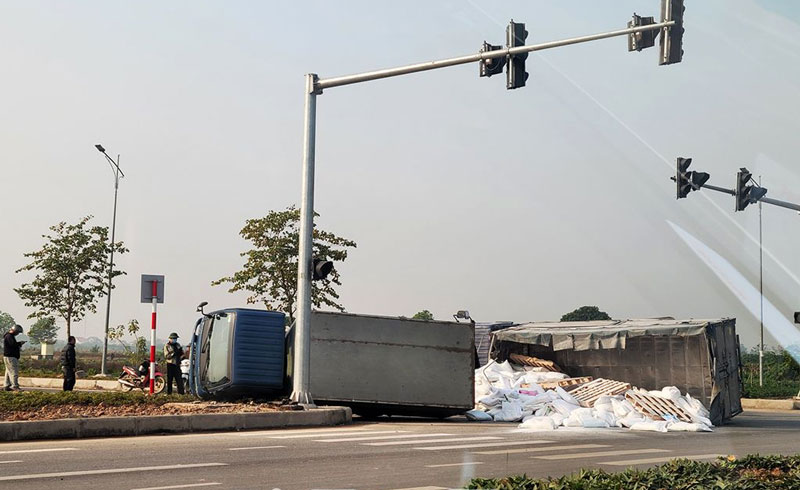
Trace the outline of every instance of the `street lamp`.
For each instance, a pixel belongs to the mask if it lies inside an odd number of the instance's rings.
[[[101,144],[96,144],[96,149],[101,152],[111,166],[115,179],[114,205],[112,219],[112,229],[108,277],[107,305],[105,323],[105,330],[102,353],[101,366],[101,375],[106,375],[106,363],[110,315],[113,267],[114,248],[115,238],[115,228],[117,201],[118,186],[120,177],[125,177],[119,166],[119,161],[120,157],[118,154],[116,162],[107,154],[105,149]]]

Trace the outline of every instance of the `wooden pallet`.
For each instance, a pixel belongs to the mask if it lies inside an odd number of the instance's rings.
[[[691,422],[692,419],[689,413],[679,407],[670,399],[654,396],[644,391],[638,390],[631,390],[626,393],[626,399],[631,402],[635,409],[640,413],[654,420],[666,420],[666,415],[670,415],[684,422]]]
[[[519,354],[510,354],[509,359],[516,364],[545,368],[549,371],[557,372],[561,372],[560,368],[552,361]]]
[[[590,408],[593,407],[595,401],[602,396],[612,396],[622,394],[631,389],[631,385],[624,382],[600,378],[580,386],[569,393],[578,400],[582,406]]]
[[[559,380],[541,382],[537,384],[543,388],[546,389],[554,389],[557,387],[562,387],[562,388],[574,385],[580,385],[592,381],[593,377],[578,377],[574,378],[567,378]]]

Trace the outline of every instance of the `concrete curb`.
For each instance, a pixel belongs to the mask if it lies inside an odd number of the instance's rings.
[[[759,409],[782,410],[796,410],[800,409],[800,400],[792,399],[783,399],[779,400],[769,399],[746,399],[742,398],[741,403],[743,409],[751,409],[755,410]]]
[[[120,385],[117,381],[109,380],[77,379],[74,389],[86,390],[121,391]],[[19,381],[20,387],[47,388],[52,388],[61,389],[63,386],[63,378],[47,378],[25,377],[19,377]]]
[[[347,407],[327,407],[306,411],[286,411],[261,413],[206,414],[118,417],[103,417],[34,421],[0,422],[0,441],[13,441],[37,439],[65,439],[95,437],[128,436],[162,433],[186,433],[191,432],[269,429],[286,427],[327,426],[347,424],[352,422],[352,410]]]

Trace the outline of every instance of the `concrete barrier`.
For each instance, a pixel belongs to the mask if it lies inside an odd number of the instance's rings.
[[[793,399],[781,399],[777,400],[771,399],[743,399],[741,401],[743,409],[760,410],[758,409],[777,410],[787,410],[800,409],[800,401]]]
[[[205,414],[119,417],[101,417],[35,421],[0,422],[0,441],[12,441],[38,439],[66,439],[90,437],[131,436],[160,433],[180,433],[210,431],[255,430],[290,427],[344,425],[352,422],[352,413],[349,407],[325,407],[306,411],[284,411],[259,413]]]
[[[77,379],[74,388],[80,390],[93,390],[116,391],[121,391],[120,385],[117,381],[113,380]],[[63,387],[63,378],[49,378],[27,377],[19,377],[20,388],[44,388],[59,389]]]

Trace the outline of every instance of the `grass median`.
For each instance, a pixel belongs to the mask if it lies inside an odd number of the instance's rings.
[[[122,393],[118,392],[56,392],[24,391],[22,392],[0,392],[0,412],[35,410],[49,406],[63,406],[67,405],[90,406],[108,406],[143,405],[158,406],[174,402],[190,402],[197,399],[190,395],[162,395],[152,396],[139,392]]]
[[[663,465],[641,470],[631,469],[618,473],[608,473],[602,470],[582,470],[577,473],[559,478],[533,479],[524,475],[489,479],[475,478],[467,485],[467,489],[528,490],[596,490],[617,489],[658,490],[667,489],[676,490],[705,489],[768,490],[777,489],[800,490],[800,454],[791,456],[771,456],[751,455],[741,458],[722,458],[712,462],[701,462],[683,459],[677,459]]]

